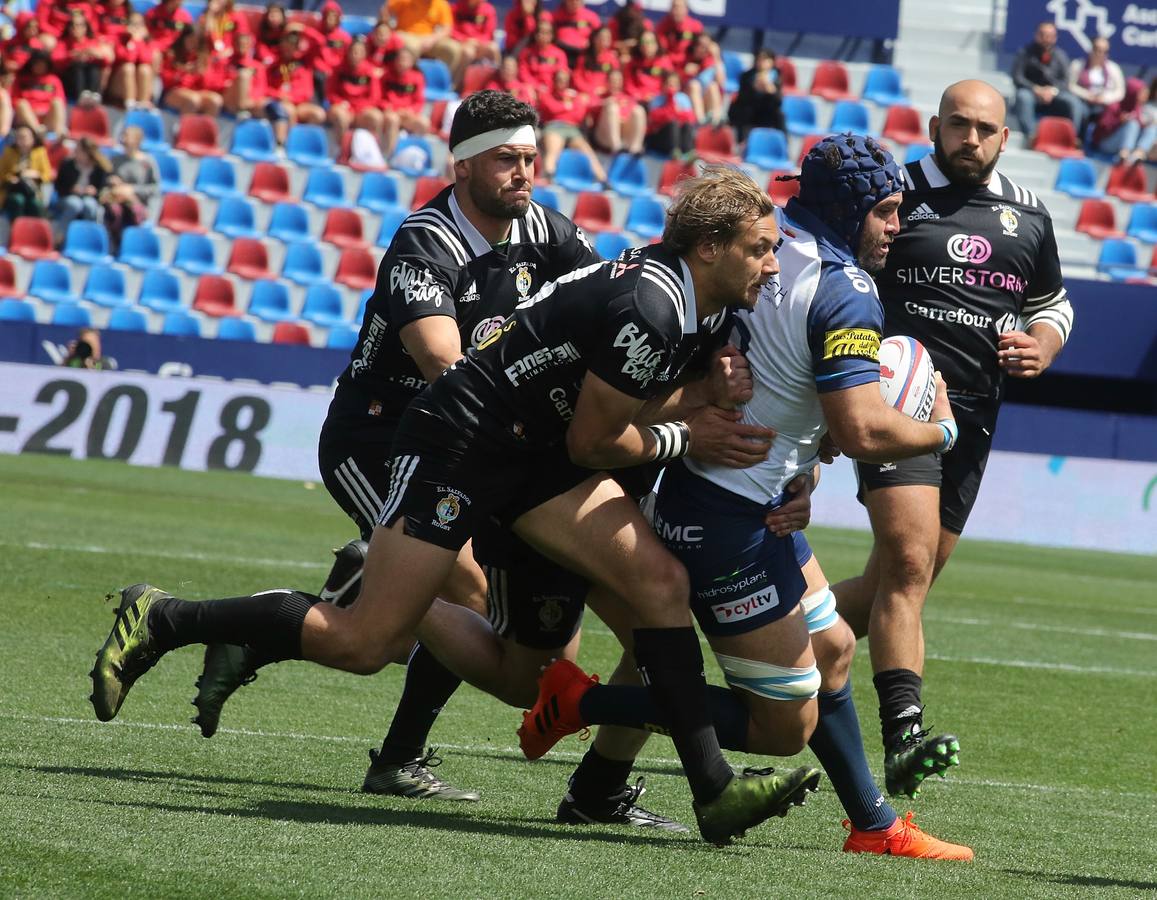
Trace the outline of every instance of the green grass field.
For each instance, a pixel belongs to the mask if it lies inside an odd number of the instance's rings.
[[[975,864],[936,863],[842,855],[841,811],[831,789],[728,849],[713,849],[692,837],[608,829],[573,830],[553,823],[554,808],[583,745],[570,738],[540,763],[526,763],[517,752],[517,711],[463,687],[434,730],[448,779],[483,790],[483,803],[462,806],[377,798],[358,793],[369,750],[381,739],[401,686],[401,668],[363,679],[295,662],[271,668],[226,707],[219,735],[206,742],[189,720],[200,648],[174,652],[134,689],[116,723],[98,724],[87,701],[91,660],[113,620],[104,593],[142,579],[189,597],[227,596],[283,585],[317,590],[328,568],[326,549],[349,538],[350,526],[320,486],[43,457],[0,457],[0,541],[4,572],[0,719],[0,896],[336,897],[1141,897],[1157,893],[1157,717],[1157,559],[964,542],[929,602],[927,679],[928,723],[961,735],[962,766],[909,804],[926,830],[975,847]],[[690,799],[668,741],[654,738],[640,764],[651,808],[691,821]],[[832,580],[857,571],[867,552],[864,534],[818,530],[811,539]],[[854,679],[873,770],[882,764],[866,648],[860,648]],[[580,661],[591,671],[610,672],[616,645],[600,622],[590,621]]]

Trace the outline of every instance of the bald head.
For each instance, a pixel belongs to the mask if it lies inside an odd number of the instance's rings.
[[[950,85],[942,95],[938,115],[933,117],[930,123],[936,161],[943,174],[954,183],[973,186],[986,184],[1007,141],[1009,131],[1005,125],[1005,102],[1000,93],[987,83],[977,80],[965,80]]]
[[[970,79],[957,82],[947,87],[941,97],[938,113],[940,119],[945,120],[955,113],[962,111],[971,118],[978,117],[995,123],[999,128],[1005,125],[1006,105],[1003,96],[989,84],[983,81]]]

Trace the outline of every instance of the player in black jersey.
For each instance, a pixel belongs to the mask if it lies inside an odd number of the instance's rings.
[[[862,495],[876,540],[863,575],[834,586],[839,610],[859,636],[869,634],[875,684],[879,697],[888,792],[914,796],[925,778],[958,763],[959,741],[951,734],[928,735],[923,728],[921,692],[924,651],[921,613],[929,587],[956,545],[975,500],[990,449],[1005,377],[1032,378],[1047,370],[1069,336],[1074,316],[1065,292],[1051,218],[1035,194],[1007,180],[995,167],[1008,138],[1003,97],[985,82],[962,81],[947,88],[929,128],[935,152],[909,167],[901,212],[902,229],[892,245],[885,271],[876,278],[885,311],[885,334],[907,334],[924,343],[945,380],[960,436],[952,453],[942,458],[935,454],[889,464],[857,464]]]

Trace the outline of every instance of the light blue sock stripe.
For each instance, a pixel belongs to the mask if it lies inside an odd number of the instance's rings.
[[[823,602],[806,613],[805,618],[809,633],[816,633],[832,626],[838,618],[834,593],[829,589]]]

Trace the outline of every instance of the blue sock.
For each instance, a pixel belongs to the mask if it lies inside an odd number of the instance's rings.
[[[648,688],[628,685],[597,685],[586,692],[580,703],[579,710],[584,720],[590,724],[616,725],[666,733],[669,723],[655,703]],[[747,746],[748,713],[746,708],[730,689],[709,685],[707,689],[713,724],[720,745],[723,749],[745,751]]]
[[[843,688],[834,692],[821,692],[818,697],[819,719],[809,745],[821,763],[854,827],[861,830],[877,830],[889,827],[897,818],[895,811],[885,800],[869,771],[849,681]]]

